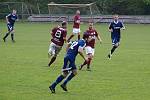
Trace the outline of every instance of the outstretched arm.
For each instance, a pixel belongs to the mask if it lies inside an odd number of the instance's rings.
[[[83,47],[79,47],[78,52],[82,58],[86,61],[88,61],[88,59],[84,56],[83,51]]]

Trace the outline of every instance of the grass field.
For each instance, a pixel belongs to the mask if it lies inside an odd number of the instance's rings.
[[[107,24],[98,24],[95,26],[98,32],[101,32],[101,36],[103,40],[103,44],[101,45],[97,42],[95,56],[94,60],[92,64],[92,70],[93,71],[89,72],[84,69],[83,71],[78,71],[78,74],[68,85],[69,92],[63,92],[59,85],[56,89],[56,94],[51,94],[48,88],[51,82],[53,82],[60,73],[63,62],[63,58],[65,54],[64,48],[61,52],[55,64],[50,67],[52,68],[46,67],[48,62],[47,53],[49,44],[50,36],[49,31],[55,24],[41,23],[16,23],[16,33],[15,37],[16,39],[16,43],[11,43],[10,36],[5,44],[1,38],[0,43],[0,100],[71,100],[133,100],[150,100],[150,25],[142,25],[130,24],[126,25],[126,30],[122,32],[122,38],[121,45],[117,51],[113,56],[112,60],[109,60],[105,57],[111,48],[110,34],[107,30]],[[0,39],[7,30],[5,23],[1,22],[0,26],[1,34]],[[77,65],[81,64],[83,60],[78,55],[76,63]],[[68,35],[72,30],[72,26],[73,25],[69,24],[68,29]],[[84,31],[87,27],[86,23],[85,25],[81,25],[81,30]]]

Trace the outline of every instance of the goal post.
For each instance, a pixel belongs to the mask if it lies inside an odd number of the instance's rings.
[[[58,16],[56,17],[60,16],[61,19],[62,16],[66,16],[66,18],[69,22],[74,14],[75,14],[76,10],[80,10],[81,20],[86,21],[90,20],[95,22],[94,16],[95,17],[100,15],[100,12],[95,2],[94,3],[84,4],[57,4],[53,2],[52,2],[48,4],[49,15],[52,16]],[[57,22],[57,19],[56,20]]]

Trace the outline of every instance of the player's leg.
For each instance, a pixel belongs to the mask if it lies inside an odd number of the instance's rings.
[[[77,75],[77,69],[75,64],[73,60],[73,62],[71,61],[69,65],[71,68],[72,66],[71,70],[72,70],[68,77],[67,77],[63,83],[62,85],[61,83],[61,86],[64,91],[68,91],[67,88],[67,83],[72,80],[73,77]]]
[[[78,29],[78,40],[80,40],[80,29]]]
[[[6,42],[6,39],[11,32],[13,28],[12,25],[8,24],[7,25],[8,31],[3,38],[4,42]]]
[[[14,28],[11,32],[11,36],[12,42],[15,42],[14,37],[14,31],[15,33]]]
[[[68,39],[67,42],[71,42],[70,41],[74,36],[73,32]]]
[[[57,77],[56,81],[52,83],[49,87],[52,93],[55,93],[55,88],[57,85],[58,84],[66,77],[67,77],[68,73],[67,67],[68,65],[68,61],[69,61],[67,57],[64,58],[64,63],[62,71],[63,71],[63,73]]]
[[[51,43],[49,49],[48,53],[49,52],[48,54],[50,58],[51,55],[51,58],[48,65],[50,67],[53,62],[54,64],[55,59],[56,61],[57,56],[61,50],[61,47],[57,47],[55,44]]]
[[[120,42],[120,38],[114,38],[112,41],[112,46],[113,44],[112,50],[111,48],[109,55],[108,53],[108,58],[111,59],[111,57],[115,50],[119,47],[120,43],[118,42]]]
[[[90,67],[93,56],[92,52],[91,54],[90,52],[87,57],[88,57],[87,67],[87,71],[91,71],[91,68]]]
[[[87,70],[90,70],[90,67],[91,61],[94,55],[94,49],[89,46],[88,46],[86,47],[85,48],[86,54],[88,59],[89,59],[87,63],[87,61],[83,61],[85,62],[80,66],[79,70],[81,70],[86,64],[87,66]]]
[[[70,41],[76,34],[78,34],[78,40],[80,37],[80,30],[75,28],[74,27],[71,35],[68,39],[67,42],[71,42]]]

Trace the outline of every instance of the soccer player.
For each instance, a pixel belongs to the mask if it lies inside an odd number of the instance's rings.
[[[67,84],[77,73],[77,69],[75,64],[75,60],[78,53],[80,54],[82,58],[86,61],[88,61],[83,54],[83,50],[86,44],[86,41],[83,39],[79,40],[73,42],[66,47],[68,47],[66,55],[64,58],[64,64],[62,70],[62,74],[57,77],[56,81],[55,81],[49,86],[49,90],[50,89],[52,93],[55,93],[55,88],[57,85],[58,84],[64,79],[65,79],[63,83],[60,85],[61,87],[64,91],[68,91],[67,88]]]
[[[73,31],[71,35],[68,39],[67,41],[69,42],[74,36],[74,35],[78,34],[78,41],[80,38],[80,11],[78,9],[76,12],[76,16],[75,14],[74,18]]]
[[[100,36],[94,28],[93,25],[93,23],[89,23],[89,29],[87,30],[86,31],[83,36],[83,37],[87,37],[91,38],[91,41],[86,41],[86,45],[85,49],[88,60],[88,62],[85,61],[80,67],[79,70],[81,70],[85,64],[86,66],[87,64],[87,71],[90,71],[91,70],[90,67],[91,62],[94,56],[95,49],[93,48],[95,48],[96,38],[100,41],[101,44],[102,42],[101,37]]]
[[[52,36],[51,43],[49,47],[48,53],[49,57],[50,58],[51,58],[49,63],[48,66],[50,67],[53,62],[55,61],[58,54],[61,50],[63,45],[64,45],[64,42],[66,42],[66,38],[67,32],[66,27],[67,29],[67,23],[66,22],[62,22],[61,28],[60,26],[59,26],[52,29],[51,36]]]
[[[120,43],[121,33],[121,29],[123,29],[124,31],[125,27],[121,21],[119,21],[119,16],[118,15],[114,15],[113,17],[114,21],[110,23],[109,28],[110,33],[111,32],[112,46],[113,46],[109,54],[108,53],[108,58],[111,59],[111,57],[114,51],[119,47]]]
[[[7,25],[8,29],[8,31],[4,37],[3,38],[4,42],[6,42],[6,39],[11,32],[11,36],[12,42],[15,42],[14,37],[14,31],[15,33],[14,29],[14,25],[16,20],[17,20],[17,16],[16,13],[18,11],[14,10],[13,9],[12,13],[7,15],[6,18]]]

